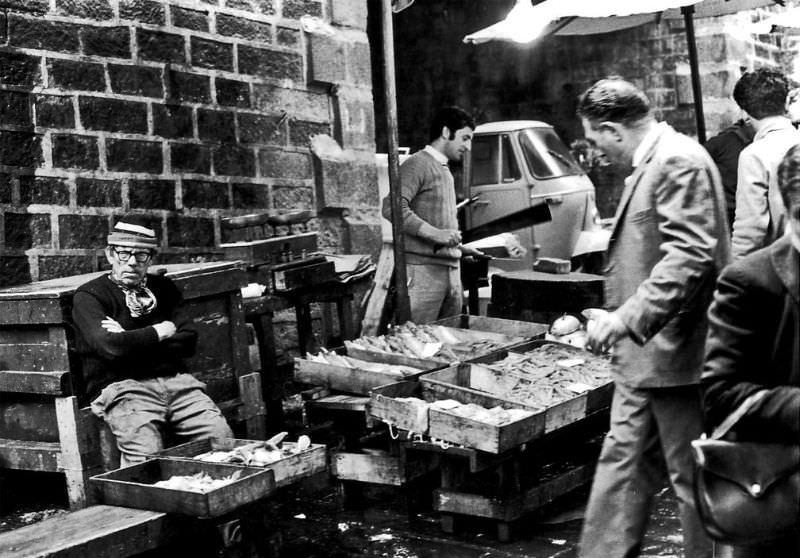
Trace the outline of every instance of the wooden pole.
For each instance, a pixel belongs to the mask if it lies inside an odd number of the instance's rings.
[[[401,192],[399,176],[399,164],[395,69],[393,26],[391,0],[382,0],[383,57],[384,67],[384,87],[387,124],[389,191],[391,207],[394,258],[395,314],[398,324],[410,320],[411,316],[407,285],[401,200]]]
[[[706,133],[701,85],[693,17],[694,11],[694,5],[681,7],[681,12],[684,18],[690,66],[691,76],[697,132],[697,138],[700,143],[705,143],[706,139]]]

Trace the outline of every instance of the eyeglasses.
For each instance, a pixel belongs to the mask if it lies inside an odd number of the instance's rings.
[[[113,251],[117,257],[121,262],[128,262],[132,255],[137,263],[144,263],[150,260],[152,256],[152,252],[148,251],[139,251],[135,252],[130,250],[119,249],[115,247],[111,247]]]

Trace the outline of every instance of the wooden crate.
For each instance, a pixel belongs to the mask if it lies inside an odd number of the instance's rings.
[[[275,488],[274,472],[268,469],[242,467],[225,464],[207,463],[195,460],[181,460],[158,458],[91,477],[105,504],[181,514],[201,518],[217,517],[269,495]],[[238,473],[241,477],[226,485],[205,493],[201,493],[153,486],[155,482],[179,475],[191,475],[204,472],[213,478],[222,478]]]
[[[535,389],[535,382],[525,377],[499,373],[479,363],[472,362],[459,364],[428,373],[420,377],[423,393],[426,400],[453,399],[462,403],[473,403],[489,408],[499,405],[504,408],[519,408],[533,410],[536,414],[534,419],[525,431],[532,436],[531,440],[583,419],[609,406],[613,387],[612,381],[603,385],[569,399],[543,409],[521,400],[516,400],[508,393],[513,386],[529,384],[531,390]],[[526,345],[514,348],[514,352],[525,352]],[[501,360],[506,355],[502,354],[492,355],[495,360]],[[464,435],[453,433],[454,437]]]
[[[355,368],[316,362],[301,358],[295,358],[294,369],[294,381],[324,387],[339,391],[356,394],[368,395],[373,388],[405,379],[413,379],[419,377],[425,370],[419,369],[418,373],[403,376],[388,369],[380,371]]]
[[[299,453],[282,458],[265,466],[274,472],[275,487],[282,487],[293,483],[301,479],[326,470],[327,466],[327,454],[325,446],[321,444],[312,444],[309,448]],[[159,453],[159,456],[166,458],[191,458],[210,451],[225,451],[241,446],[259,442],[254,440],[236,439],[202,439],[174,446],[166,449]],[[283,442],[283,446],[294,447],[294,442]]]
[[[406,398],[415,398],[422,399],[421,385],[417,382],[411,381],[401,381],[377,387],[370,392],[369,414],[374,417],[396,428],[416,433],[428,434],[429,420],[428,403],[423,401],[400,400]]]
[[[512,449],[541,435],[542,422],[539,415],[533,414],[505,424],[500,425],[492,424],[459,415],[443,409],[437,409],[432,406],[429,410],[429,436],[490,453],[498,454]]]
[[[543,338],[547,330],[548,325],[535,323],[468,315],[464,314],[433,322],[432,325],[440,325],[452,330],[457,337],[472,337],[484,341],[494,341],[505,344],[500,350],[506,349],[538,339]],[[439,358],[422,359],[396,353],[391,353],[368,349],[360,349],[348,345],[347,355],[372,362],[381,362],[415,367],[426,371],[444,367],[453,364],[451,361]],[[519,338],[516,340],[509,340],[510,337]]]

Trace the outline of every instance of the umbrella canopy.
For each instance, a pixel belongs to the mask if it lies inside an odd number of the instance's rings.
[[[546,0],[531,6],[530,0],[518,0],[504,20],[463,37],[464,42],[476,44],[494,40],[501,40],[526,43],[548,34],[567,35],[584,35],[606,33],[649,23],[659,17],[670,19],[680,18],[685,20],[697,125],[698,139],[705,142],[705,128],[693,23],[693,17],[707,17],[725,15],[775,4],[785,5],[785,0],[607,0],[601,2],[582,0]]]

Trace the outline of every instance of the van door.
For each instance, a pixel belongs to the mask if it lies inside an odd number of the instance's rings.
[[[473,138],[470,159],[471,184],[470,195],[480,197],[468,207],[466,223],[468,228],[473,228],[527,208],[530,203],[529,196],[529,188],[524,178],[513,148],[510,133],[477,135]],[[522,245],[529,249],[532,247],[531,228],[515,231]]]

